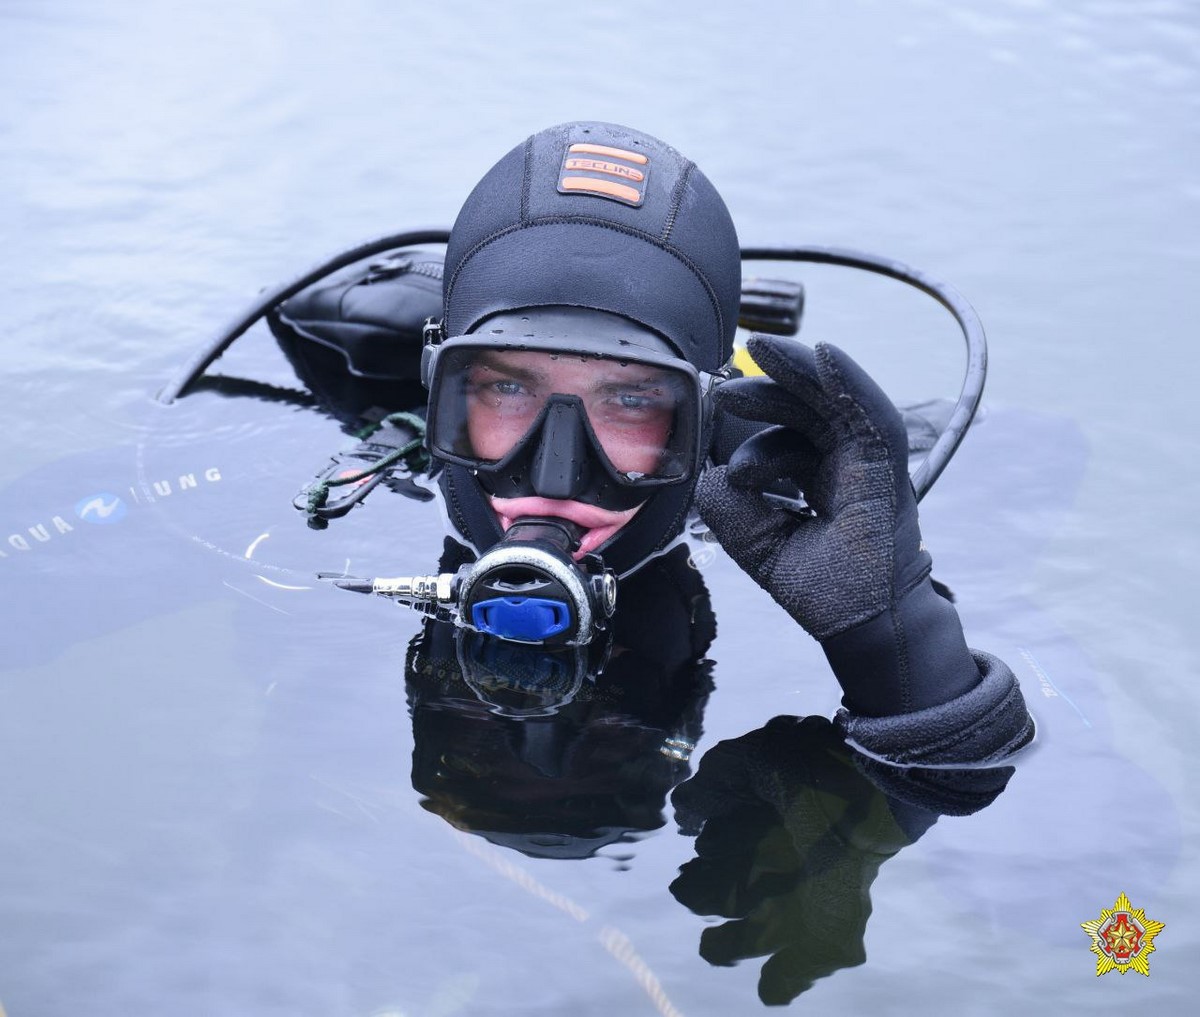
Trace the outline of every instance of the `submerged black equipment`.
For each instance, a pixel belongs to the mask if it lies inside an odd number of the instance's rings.
[[[535,857],[586,858],[610,843],[633,840],[664,825],[666,796],[689,773],[688,760],[702,732],[703,710],[713,683],[705,653],[715,635],[715,622],[701,573],[689,566],[687,549],[681,547],[649,563],[622,585],[622,608],[603,637],[584,647],[551,648],[511,643],[429,620],[410,646],[405,668],[405,691],[412,723],[412,782],[423,806],[463,831]],[[452,543],[439,563],[439,571],[452,571],[461,562],[462,546]]]
[[[577,563],[571,555],[579,549],[580,530],[565,519],[531,517],[515,520],[501,541],[474,562],[463,566],[456,572],[425,576],[366,579],[322,574],[343,589],[381,595],[482,633],[515,642],[548,645],[585,645],[606,628],[616,606],[617,580],[596,555],[586,555]]]

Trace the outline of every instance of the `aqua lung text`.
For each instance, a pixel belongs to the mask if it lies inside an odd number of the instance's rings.
[[[131,507],[166,498],[176,494],[184,494],[201,486],[221,482],[220,468],[211,467],[199,472],[181,474],[175,479],[156,480],[144,485],[127,487],[128,498],[107,491],[94,491],[77,500],[71,510],[50,516],[48,521],[39,521],[20,530],[7,534],[0,542],[0,558],[8,558],[20,553],[27,553],[62,536],[75,532],[82,525],[110,525],[120,522]]]

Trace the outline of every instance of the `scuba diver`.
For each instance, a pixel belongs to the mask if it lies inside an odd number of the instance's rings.
[[[700,952],[715,965],[770,954],[759,989],[764,1001],[786,1001],[837,968],[860,962],[871,883],[882,861],[919,837],[942,814],[968,815],[992,802],[1014,772],[1007,762],[1035,731],[1014,672],[996,656],[969,648],[953,602],[933,579],[916,503],[937,474],[909,476],[913,424],[847,354],[828,344],[810,348],[794,339],[799,306],[748,313],[739,239],[723,199],[697,166],[657,139],[618,125],[579,121],[541,131],[507,154],[477,183],[448,234],[407,233],[392,254],[329,282],[325,276],[391,249],[377,240],[266,296],[159,398],[169,403],[262,314],[312,398],[348,426],[371,422],[358,447],[342,452],[293,502],[318,530],[348,512],[376,485],[441,505],[448,530],[437,574],[366,580],[328,572],[336,585],[417,606],[428,618],[407,652],[405,684],[414,737],[412,783],[424,807],[458,828],[534,858],[586,858],[662,827],[669,795],[681,830],[696,836],[697,859],[684,865],[671,893],[693,912],[736,919],[705,931]],[[711,748],[688,780],[714,675],[706,654],[716,630],[708,592],[687,545],[697,512],[712,539],[821,646],[843,694],[836,718],[784,717]],[[825,952],[804,943],[806,913],[826,917]],[[734,357],[737,326],[751,324],[750,361]],[[418,245],[446,241],[445,259]]]
[[[409,651],[406,683],[414,733],[413,784],[426,807],[457,827],[533,857],[582,858],[660,827],[669,794],[682,832],[696,835],[697,858],[683,866],[670,891],[691,911],[735,919],[703,932],[700,954],[715,965],[766,954],[759,990],[763,1002],[784,1004],[836,969],[862,962],[870,886],[882,862],[921,835],[942,814],[969,815],[995,800],[1014,770],[1002,762],[1032,739],[1033,725],[1012,670],[990,654],[968,649],[954,605],[935,588],[918,524],[905,421],[880,388],[849,356],[832,346],[807,347],[788,337],[756,335],[747,344],[761,377],[729,370],[742,286],[740,249],[729,212],[706,176],[674,150],[645,134],[605,124],[576,122],[538,133],[490,169],[468,199],[452,229],[445,261],[442,318],[427,329],[423,379],[429,391],[426,441],[450,527],[440,577],[474,584],[461,598],[488,605],[457,625],[431,618]],[[716,631],[707,591],[680,538],[693,506],[720,545],[823,649],[844,694],[837,719],[785,717],[708,750],[695,776],[687,778],[713,678],[705,653]],[[615,608],[591,597],[596,633],[582,633],[534,596],[557,577],[516,570],[491,586],[470,572],[496,555],[496,576],[527,546],[573,561],[587,584],[614,575],[621,591]]]
[[[741,292],[741,254],[732,218],[715,188],[695,165],[655,138],[626,128],[585,121],[536,133],[491,168],[469,196],[450,233],[444,268],[442,318],[428,327],[421,374],[429,392],[426,442],[455,541],[484,559],[498,547],[551,546],[581,566],[594,625],[612,610],[614,577],[624,586],[639,570],[678,540],[693,507],[734,561],[820,643],[844,695],[838,723],[851,741],[884,758],[909,762],[975,762],[1003,757],[1032,738],[1032,725],[1012,670],[990,654],[968,649],[955,608],[935,589],[919,528],[903,418],[875,382],[840,349],[774,336],[752,336],[747,347],[763,377],[729,377]],[[479,610],[480,583],[472,583],[474,629],[493,635],[512,625],[521,641],[547,644],[578,622],[529,592],[539,582],[518,568],[514,582],[494,584]]]
[[[472,738],[506,738],[540,773],[563,771],[545,755],[564,738],[534,731],[565,721],[567,706],[618,726],[653,727],[659,743],[689,745],[708,685],[695,675],[711,636],[696,618],[711,614],[703,584],[676,550],[694,509],[729,556],[820,644],[843,693],[836,726],[849,743],[867,755],[899,764],[977,764],[1002,760],[1032,739],[1033,726],[1016,679],[1004,661],[968,647],[954,605],[936,586],[919,528],[906,421],[876,383],[849,356],[831,345],[801,345],[786,327],[749,338],[756,377],[732,367],[735,332],[746,319],[739,243],[731,216],[716,189],[693,163],[650,135],[609,124],[578,121],[536,133],[493,166],[469,195],[448,235],[445,258],[406,249],[334,283],[264,298],[272,330],[310,391],[344,420],[362,420],[372,402],[413,412],[388,413],[357,449],[341,456],[295,500],[317,528],[349,510],[384,474],[393,490],[430,499],[433,484],[375,469],[427,453],[449,531],[439,574],[370,580],[327,574],[344,588],[387,595],[421,609],[431,618],[409,658],[409,692],[415,727],[423,709],[462,712]],[[640,708],[610,718],[596,703],[647,701],[637,682],[678,692],[679,708],[650,720]],[[397,322],[427,316],[418,338],[396,335]],[[175,395],[220,352],[218,346],[190,366]],[[463,784],[432,804],[450,812]],[[428,399],[423,422],[416,404],[417,380]]]

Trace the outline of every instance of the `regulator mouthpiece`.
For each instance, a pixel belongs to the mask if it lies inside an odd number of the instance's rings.
[[[569,521],[550,517],[531,517],[515,520],[498,544],[454,574],[364,580],[324,575],[342,588],[387,596],[427,613],[444,615],[455,623],[507,641],[551,646],[585,645],[606,627],[615,609],[617,586],[615,574],[594,554],[575,562],[572,555],[579,547],[581,530]]]

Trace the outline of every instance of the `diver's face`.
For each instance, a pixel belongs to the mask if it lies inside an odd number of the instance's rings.
[[[649,365],[546,352],[493,350],[477,356],[469,370],[467,380],[467,423],[470,441],[476,455],[491,460],[501,459],[528,433],[551,395],[578,396],[598,443],[614,468],[623,473],[653,475],[659,468],[674,422],[678,397],[669,372]],[[577,501],[536,497],[492,498],[492,504],[504,529],[522,515],[549,515],[569,519],[585,530],[577,557],[590,552],[616,533],[641,507],[616,512]]]
[[[473,449],[484,459],[500,460],[529,431],[551,394],[579,396],[599,444],[614,467],[622,473],[653,474],[657,469],[673,424],[676,402],[667,372],[652,366],[571,355],[529,351],[491,351],[478,356],[469,371],[467,382],[468,431]]]

